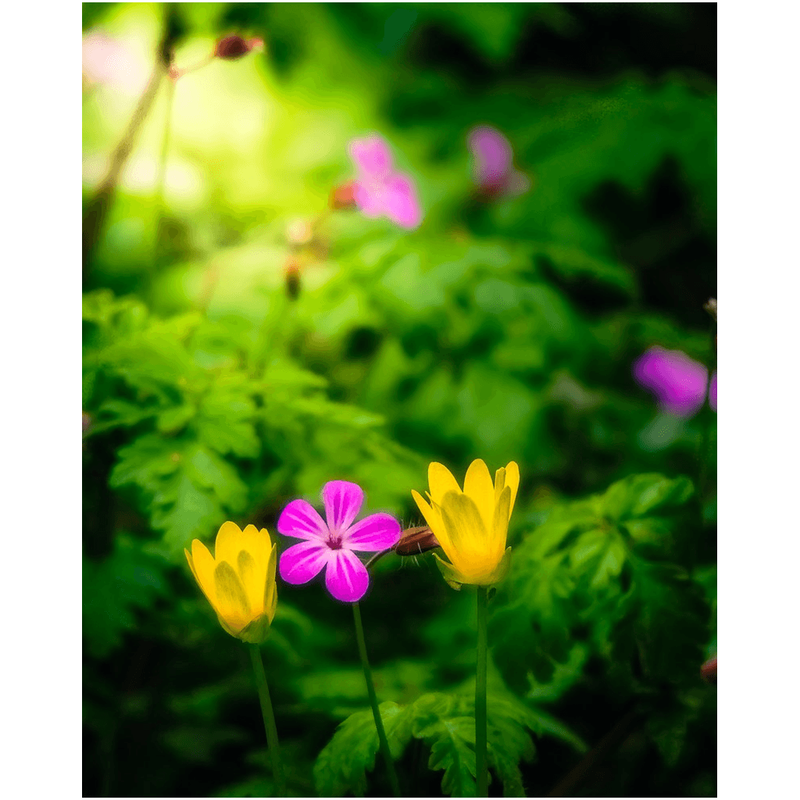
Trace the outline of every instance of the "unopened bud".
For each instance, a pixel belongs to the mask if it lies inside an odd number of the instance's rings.
[[[425,526],[418,527],[412,527],[404,530],[401,538],[395,546],[394,551],[401,556],[411,556],[418,555],[441,546],[429,527]]]
[[[717,302],[716,298],[710,298],[704,305],[703,307],[707,312],[713,318],[716,323],[717,319]]]
[[[253,50],[259,50],[263,48],[264,41],[259,38],[252,38],[247,40],[237,35],[231,35],[225,37],[218,41],[216,47],[214,55],[218,58],[226,60],[235,60],[240,58]]]
[[[331,193],[329,202],[330,208],[338,210],[351,210],[356,208],[355,195],[355,181],[349,181],[341,185],[335,187]]]
[[[288,297],[292,300],[296,300],[299,295],[301,287],[300,276],[300,265],[296,258],[289,258],[284,268],[286,289]]]

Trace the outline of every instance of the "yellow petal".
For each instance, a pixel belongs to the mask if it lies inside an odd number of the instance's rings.
[[[493,521],[491,529],[491,551],[493,559],[499,561],[506,547],[508,523],[510,514],[511,490],[507,485],[502,491],[499,499],[495,507]]]
[[[493,520],[495,501],[495,491],[489,471],[484,461],[479,459],[472,462],[467,471],[464,484],[464,493],[474,501],[480,512],[485,525],[489,529]]]
[[[263,604],[264,602],[264,613],[268,616],[270,625],[274,618],[277,602],[277,590],[275,577],[277,560],[277,555],[276,544],[273,543],[269,556],[266,575]]]
[[[494,564],[487,563],[490,557],[488,533],[475,502],[469,497],[459,492],[449,492],[445,495],[441,509],[442,518],[449,538],[449,548],[440,540],[442,548],[456,569],[466,575],[470,575],[494,568]]]
[[[266,569],[268,564],[272,543],[267,529],[258,529],[251,524],[246,526],[242,533],[241,542],[241,548],[245,550],[252,555],[255,561],[257,571],[262,574]]]
[[[264,589],[266,574],[264,570],[259,571],[255,560],[249,552],[243,550],[238,553],[236,564],[236,572],[247,599],[250,610],[253,615],[257,616],[263,613]]]
[[[508,572],[510,567],[511,559],[511,554],[512,548],[508,547],[505,551],[497,567],[487,581],[486,585],[492,585],[501,582]]]
[[[214,573],[214,582],[218,614],[232,631],[237,632],[244,628],[252,619],[250,605],[244,589],[233,567],[227,562],[217,563]]]
[[[238,553],[243,549],[244,535],[238,525],[230,521],[226,521],[220,528],[216,537],[215,552],[215,558],[218,563],[225,561],[232,565],[236,565]]]
[[[509,508],[509,518],[513,510],[520,481],[520,477],[519,468],[516,462],[510,462],[505,469],[505,482],[506,486],[510,487],[511,492]]]
[[[415,490],[412,490],[412,495],[429,528],[430,528],[443,548],[450,548],[450,539],[448,535],[438,506],[434,506],[425,501]]]
[[[456,480],[450,471],[443,465],[437,462],[432,462],[429,466],[428,475],[431,500],[440,505],[445,494],[451,491],[462,492]]]
[[[208,549],[203,543],[196,539],[192,543],[192,557],[190,563],[193,573],[201,589],[214,609],[217,610],[214,577],[215,562]]]

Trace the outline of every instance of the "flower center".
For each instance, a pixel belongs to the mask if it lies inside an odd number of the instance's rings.
[[[327,542],[328,547],[333,550],[337,550],[342,548],[343,537],[341,534],[329,533],[328,537]]]

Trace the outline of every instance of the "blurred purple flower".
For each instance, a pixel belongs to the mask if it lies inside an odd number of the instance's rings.
[[[650,348],[634,362],[633,372],[635,380],[643,387],[651,391],[657,398],[661,409],[680,417],[691,417],[701,409],[705,399],[708,374],[706,367],[679,351],[671,351],[658,346]],[[716,411],[717,405],[717,376],[715,371],[711,378],[709,403],[712,409]]]
[[[358,176],[353,186],[355,203],[364,215],[372,218],[385,216],[404,228],[416,228],[423,219],[414,184],[411,178],[394,170],[391,153],[385,140],[376,133],[366,137],[350,140],[349,153],[358,171]]]
[[[468,136],[468,146],[474,158],[474,180],[484,193],[493,196],[501,195],[508,196],[518,195],[528,190],[531,184],[528,177],[514,168],[512,147],[506,137],[496,129],[489,126],[479,126],[472,129]]]
[[[325,484],[322,494],[326,515],[325,521],[306,500],[298,499],[290,502],[281,513],[277,526],[280,534],[305,540],[289,548],[280,556],[279,571],[282,579],[291,584],[305,584],[326,568],[326,587],[333,597],[344,602],[355,602],[361,599],[368,588],[369,575],[365,566],[357,556],[355,551],[378,552],[392,548],[401,538],[401,528],[398,521],[386,513],[376,513],[352,524],[363,504],[364,492],[357,484],[345,481],[332,481]]]

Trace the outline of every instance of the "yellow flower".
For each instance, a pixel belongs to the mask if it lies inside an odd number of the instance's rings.
[[[277,598],[275,577],[276,567],[276,545],[272,543],[268,531],[249,524],[243,531],[234,523],[229,521],[223,524],[217,533],[214,558],[204,544],[196,539],[192,542],[192,552],[185,550],[188,563],[197,582],[216,613],[221,625],[229,634],[246,642],[259,644],[266,639],[275,613]]]
[[[445,562],[437,556],[440,570],[448,583],[458,590],[463,583],[487,586],[497,583],[506,575],[510,562],[510,547],[506,549],[508,523],[514,504],[520,480],[518,464],[512,462],[497,471],[493,483],[486,464],[481,460],[474,460],[467,470],[463,492],[449,470],[441,464],[434,462],[429,465],[429,504],[414,490],[412,494],[428,525],[434,533],[450,562]]]

